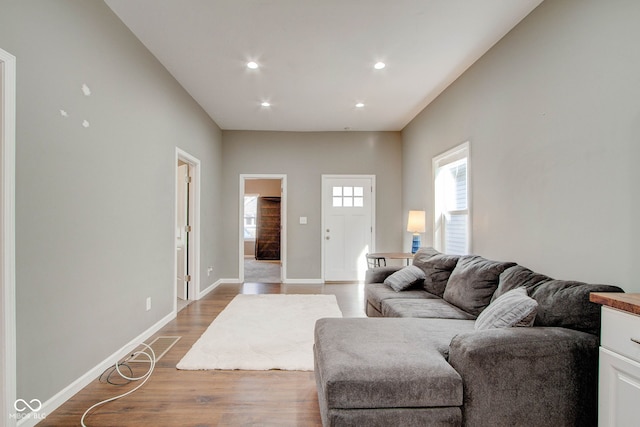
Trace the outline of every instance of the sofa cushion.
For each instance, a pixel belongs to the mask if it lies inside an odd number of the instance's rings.
[[[538,308],[534,326],[562,327],[590,333],[600,336],[600,305],[589,302],[589,293],[594,292],[625,292],[620,287],[608,285],[591,284],[575,281],[556,280],[530,270],[521,266],[514,266],[501,274],[499,286],[496,293],[502,293],[506,290],[521,286],[526,288],[529,295],[538,302]]]
[[[477,316],[488,306],[497,287],[500,274],[508,268],[517,264],[510,262],[501,262],[489,260],[482,257],[469,255],[460,257],[449,279],[443,297],[445,300],[471,314]]]
[[[394,317],[433,318],[475,320],[474,316],[448,303],[442,299],[387,299],[381,303],[383,317]]]
[[[384,280],[384,284],[390,286],[394,291],[398,292],[403,291],[417,284],[422,284],[425,278],[425,274],[422,269],[413,265],[410,265],[399,270],[389,276]]]
[[[382,283],[371,283],[365,285],[365,300],[374,308],[381,313],[382,309],[381,304],[384,300],[392,298],[415,299],[435,299],[439,297],[424,291],[423,289],[411,289],[400,292],[396,292],[386,285]]]
[[[486,329],[501,328],[519,326],[532,326],[536,315],[538,305],[537,301],[528,296],[525,288],[521,287],[506,292],[490,304],[478,317],[475,323],[475,329]]]
[[[432,333],[423,319],[345,318],[337,319],[325,318],[316,321],[314,352],[316,375],[322,387],[323,397],[329,409],[342,408],[408,408],[461,406],[463,397],[462,380],[437,349],[429,344]]]
[[[431,247],[420,247],[414,255],[412,264],[418,267],[422,268],[424,263],[432,257],[441,254],[440,252]]]
[[[528,295],[531,295],[531,291],[536,287],[545,282],[552,280],[550,277],[534,272],[529,269],[519,265],[517,265],[509,268],[500,274],[498,286],[492,298],[492,302],[505,293],[513,289],[520,287],[526,288]]]
[[[438,254],[420,263],[420,265],[425,274],[425,278],[423,284],[424,289],[429,292],[440,297],[443,296],[447,283],[452,272],[456,266],[460,255],[454,255]]]
[[[568,328],[594,334],[599,336],[601,323],[600,314],[600,305],[589,301],[590,292],[624,292],[620,287],[606,285],[593,285],[574,281],[550,280],[534,288],[530,295],[538,302],[539,306],[534,326],[551,326]]]

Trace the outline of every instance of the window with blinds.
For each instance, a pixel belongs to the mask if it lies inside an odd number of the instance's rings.
[[[434,199],[434,246],[443,253],[454,254],[469,254],[471,245],[470,234],[469,171],[469,143],[467,142],[433,158]]]

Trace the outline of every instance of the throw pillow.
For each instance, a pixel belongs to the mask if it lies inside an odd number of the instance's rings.
[[[478,317],[475,322],[475,330],[515,327],[523,326],[525,327],[532,326],[536,316],[538,305],[537,301],[527,295],[526,289],[521,287],[509,291],[500,296],[485,309]]]
[[[489,260],[479,256],[463,256],[458,261],[449,279],[444,292],[443,299],[452,304],[473,315],[477,316],[488,306],[497,287],[500,274],[508,268],[517,264],[510,262],[501,262]]]
[[[399,292],[407,289],[424,280],[425,276],[424,272],[418,267],[412,265],[401,269],[390,275],[384,280],[384,284],[390,286],[394,291]]]
[[[423,262],[422,261],[421,267],[425,274],[425,278],[423,286],[426,291],[439,297],[442,298],[449,278],[457,263],[460,256],[458,255],[450,255],[440,254],[434,256]]]

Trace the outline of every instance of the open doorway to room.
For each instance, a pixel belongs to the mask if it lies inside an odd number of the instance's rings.
[[[175,265],[176,312],[179,311],[188,305],[190,301],[197,299],[199,288],[199,202],[199,160],[178,148],[176,152],[175,188]]]
[[[285,273],[285,254],[284,245],[286,233],[284,217],[286,203],[285,196],[286,180],[284,175],[242,175],[240,185],[241,208],[240,229],[240,278],[241,282],[266,283],[280,283],[284,281]]]

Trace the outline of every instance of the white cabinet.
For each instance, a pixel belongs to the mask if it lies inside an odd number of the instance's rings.
[[[640,316],[603,306],[602,311],[602,331],[599,367],[599,427],[637,427],[640,423]]]

